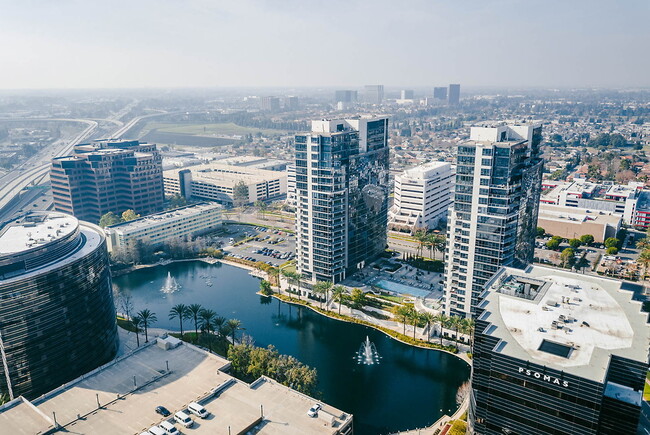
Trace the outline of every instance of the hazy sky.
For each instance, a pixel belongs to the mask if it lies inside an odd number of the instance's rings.
[[[430,86],[458,82],[466,86],[650,86],[650,0],[370,0],[366,1],[254,0],[221,1],[215,0],[0,0],[0,89],[33,88],[170,87],[237,86],[357,86],[374,83],[396,86]]]

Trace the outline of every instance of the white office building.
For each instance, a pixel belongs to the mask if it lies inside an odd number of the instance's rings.
[[[412,232],[420,228],[434,228],[439,225],[440,221],[446,219],[448,210],[452,202],[452,194],[454,182],[454,173],[451,164],[446,162],[431,162],[406,170],[395,177],[394,194],[394,202],[389,212],[389,229]]]
[[[197,204],[146,216],[130,221],[110,226],[104,229],[107,239],[107,245],[109,252],[125,247],[130,241],[139,240],[152,245],[159,245],[171,239],[198,235],[218,230],[222,225],[222,206],[214,203],[200,203]]]
[[[165,194],[170,195],[179,194],[187,198],[196,198],[218,202],[229,206],[235,202],[235,187],[242,183],[246,186],[246,192],[245,203],[253,203],[259,200],[264,201],[268,200],[279,199],[287,194],[287,173],[283,171],[274,171],[254,168],[246,166],[237,166],[218,163],[212,163],[184,169],[175,169],[163,172],[163,178]]]

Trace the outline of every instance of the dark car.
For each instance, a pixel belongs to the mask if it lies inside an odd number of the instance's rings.
[[[169,410],[162,406],[158,406],[155,408],[155,412],[165,417],[169,416],[171,414]]]

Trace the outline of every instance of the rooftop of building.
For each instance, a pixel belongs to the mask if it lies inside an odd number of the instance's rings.
[[[22,215],[7,222],[0,230],[0,256],[10,255],[26,251],[31,249],[40,247],[65,237],[72,233],[77,229],[79,222],[75,217],[63,213],[55,212],[35,212]]]
[[[452,169],[452,165],[448,162],[436,161],[433,161],[404,170],[400,175],[403,177],[419,179],[423,179],[432,176],[441,172],[442,171],[449,173],[451,173]]]
[[[633,292],[626,289],[622,281],[537,266],[530,266],[525,270],[504,267],[488,282],[484,299],[478,307],[484,310],[479,319],[491,323],[482,333],[501,339],[493,351],[602,383],[608,368],[610,356],[615,355],[638,361],[647,361],[650,338],[650,329],[647,323],[647,313],[641,313],[641,302],[632,300]]]
[[[205,202],[195,204],[186,206],[153,214],[144,216],[133,220],[112,225],[105,228],[105,232],[109,232],[114,231],[118,232],[133,231],[138,229],[150,227],[159,223],[172,221],[186,217],[192,216],[217,209],[222,209],[223,207],[217,203]]]
[[[190,402],[200,402],[211,415],[205,419],[193,418],[195,423],[190,432],[199,434],[236,433],[251,430],[264,434],[333,434],[353,417],[319,401],[323,408],[318,418],[309,418],[306,413],[316,400],[283,386],[268,378],[262,378],[250,385],[237,380],[224,372],[229,366],[229,361],[172,338],[167,346],[164,340],[144,346],[31,402],[16,400],[0,408],[0,425],[6,433],[25,434],[41,433],[54,428],[54,413],[62,431],[102,435],[118,433],[139,434],[167,419],[155,413],[156,406],[165,406],[172,414],[185,409]],[[265,417],[260,421],[262,409]]]
[[[583,196],[587,196],[591,199],[596,199],[605,200],[619,198],[626,198],[635,197],[643,187],[643,183],[632,182],[625,185],[610,183],[598,183],[585,180],[586,179],[578,178],[572,181],[566,182],[545,182],[544,185],[551,187],[543,192],[543,196],[556,198],[563,193],[568,195]]]
[[[593,210],[582,208],[554,205],[544,203],[540,203],[539,210],[539,219],[552,220],[574,224],[580,224],[586,222],[590,222],[600,224],[608,224],[616,226],[621,221],[621,217],[610,212],[599,210]]]
[[[262,169],[252,168],[244,166],[237,166],[218,163],[210,163],[208,164],[198,165],[186,168],[180,168],[164,171],[164,177],[169,177],[178,178],[178,172],[182,170],[187,170],[191,171],[193,180],[198,181],[216,181],[222,185],[233,186],[242,181],[248,184],[259,183],[277,179],[281,177],[286,177],[286,173]]]

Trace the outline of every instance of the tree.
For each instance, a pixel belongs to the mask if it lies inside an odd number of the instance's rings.
[[[195,339],[198,340],[198,330],[199,318],[200,314],[203,309],[203,307],[199,304],[192,304],[188,306],[188,318],[189,318],[193,319],[195,328]]]
[[[245,182],[241,179],[233,188],[233,203],[235,207],[241,207],[249,202],[249,191],[248,187]]]
[[[337,285],[332,288],[333,300],[338,304],[338,308],[339,316],[341,313],[341,307],[344,301],[345,301],[346,295],[345,289],[342,285]]]
[[[571,266],[574,263],[575,259],[575,251],[571,248],[565,248],[562,252],[560,256],[562,268],[563,267]]]
[[[199,316],[200,326],[202,334],[205,334],[208,345],[209,350],[212,351],[212,347],[211,347],[213,336],[212,332],[214,331],[214,320],[217,315],[213,310],[204,308],[199,312]]]
[[[609,255],[615,255],[618,253],[618,249],[616,246],[612,246],[607,248],[606,253]]]
[[[331,282],[323,281],[318,281],[313,285],[312,289],[313,293],[317,295],[319,302],[319,307],[323,308],[322,307],[322,297],[324,294],[325,296],[328,291],[332,283]]]
[[[620,240],[616,238],[612,237],[610,237],[605,240],[604,244],[606,248],[617,247],[619,246],[620,242]]]
[[[431,327],[436,321],[436,317],[433,313],[426,311],[422,313],[421,314],[421,318],[426,324],[426,337],[428,343],[430,340],[431,331]]]
[[[181,303],[182,304],[177,304],[173,306],[170,310],[169,315],[169,319],[171,320],[175,318],[179,318],[180,328],[181,339],[184,333],[183,324],[183,320],[188,318],[189,311],[187,306]]]
[[[398,305],[391,307],[391,311],[396,318],[397,318],[400,323],[403,323],[403,333],[405,336],[405,328],[408,321],[412,318],[412,314],[415,310],[413,304],[406,304],[402,305]]]
[[[123,212],[121,216],[123,222],[126,222],[134,220],[140,217],[140,215],[135,213],[133,209],[128,209]]]
[[[456,349],[459,349],[458,343],[459,339],[458,334],[459,336],[459,330],[461,329],[462,325],[462,321],[463,319],[457,316],[451,316],[447,318],[447,327],[454,330],[455,334],[455,337],[454,335]]]
[[[637,259],[637,263],[639,264],[643,267],[643,271],[642,280],[645,280],[647,276],[647,272],[648,268],[650,265],[650,250],[647,250],[647,249],[642,252],[641,253]]]
[[[581,240],[577,239],[578,238],[573,238],[568,241],[570,247],[574,249],[578,249],[582,244]]]
[[[414,309],[409,313],[410,317],[411,323],[413,326],[413,338],[415,341],[416,329],[422,318],[420,313],[419,313]]]
[[[590,245],[594,242],[594,236],[589,234],[585,234],[580,237],[580,242],[581,240],[582,244],[589,246]]]
[[[151,325],[157,321],[157,317],[155,313],[152,312],[148,309],[144,309],[137,313],[137,316],[141,319],[145,334],[145,342],[148,342],[148,329]]]
[[[537,237],[543,237],[546,233],[545,229],[541,227],[537,227],[536,231],[537,233]]]
[[[286,277],[290,285],[292,284],[297,286],[298,290],[298,298],[300,301],[301,295],[301,275],[297,272],[288,270],[284,269],[286,270],[282,270],[282,274]],[[291,300],[291,291],[289,291],[290,298]]]
[[[470,349],[472,345],[475,323],[474,319],[470,318],[464,318],[463,320],[462,318],[462,323],[461,328],[463,333],[467,334],[470,338]]]
[[[235,345],[236,343],[236,332],[242,329],[241,326],[241,321],[237,319],[229,319],[226,323],[230,332],[232,340],[232,344]]]
[[[547,241],[546,244],[547,249],[552,250],[556,250],[558,249],[560,245],[560,241],[554,238],[551,238],[553,239]]]
[[[139,336],[140,328],[142,325],[142,319],[137,315],[132,317],[130,321],[133,326],[136,337],[137,347],[139,347]]]
[[[650,248],[650,237],[646,237],[640,240],[636,243],[636,247],[639,249],[646,250],[649,248]]]
[[[217,316],[212,320],[213,330],[220,336],[218,337],[224,338],[228,335],[229,331],[226,324],[226,318],[221,316]]]
[[[120,223],[120,219],[116,214],[112,212],[108,212],[102,216],[99,222],[99,226],[102,228]]]
[[[444,313],[440,313],[436,315],[435,314],[434,322],[438,323],[440,326],[440,336],[439,334],[440,342],[441,347],[443,343],[443,329],[445,326],[447,322],[447,317]]]
[[[270,282],[266,280],[262,280],[261,282],[260,280],[260,292],[264,295],[269,296],[273,293]]]
[[[185,197],[179,194],[175,194],[168,198],[168,209],[173,209],[183,207],[187,205],[187,201]]]
[[[418,257],[422,257],[422,252],[423,248],[427,242],[427,234],[425,230],[421,229],[415,231],[413,237],[418,244],[417,251],[417,255]]]
[[[358,288],[354,288],[351,292],[350,299],[352,307],[352,308],[359,309],[363,307],[367,302],[367,298],[364,292]]]

